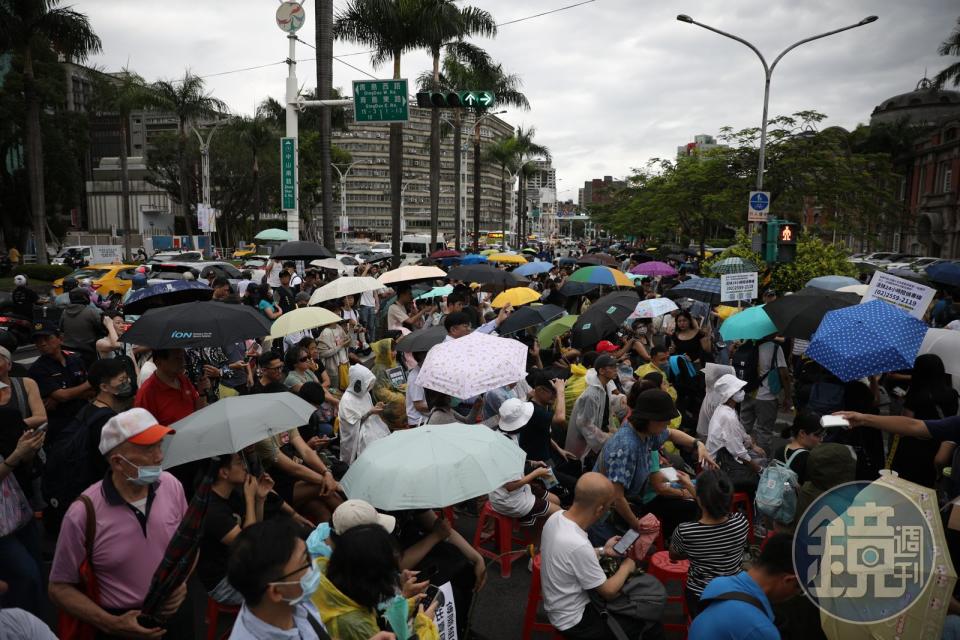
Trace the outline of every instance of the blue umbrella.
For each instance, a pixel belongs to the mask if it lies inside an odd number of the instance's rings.
[[[880,373],[912,368],[918,352],[928,328],[926,324],[914,318],[895,306],[879,300],[828,312],[813,336],[806,354],[845,382]]]
[[[145,311],[152,308],[184,303],[210,300],[214,291],[207,284],[193,280],[172,280],[167,282],[156,284],[132,291],[123,305],[124,313],[133,315],[145,313]]]
[[[926,272],[932,281],[955,286],[960,286],[960,264],[949,262],[942,262],[930,266],[926,268]]]
[[[487,257],[482,255],[476,254],[468,254],[461,259],[460,262],[461,265],[468,265],[486,263],[488,262]]]
[[[830,275],[813,278],[807,282],[805,286],[835,291],[843,287],[861,284],[859,280],[848,276]]]
[[[555,267],[551,262],[531,262],[520,266],[513,270],[513,273],[524,277],[548,272]]]

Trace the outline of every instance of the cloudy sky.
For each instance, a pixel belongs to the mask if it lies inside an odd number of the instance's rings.
[[[605,175],[623,176],[652,157],[670,156],[697,133],[715,134],[724,124],[738,129],[759,124],[764,81],[759,60],[745,46],[674,18],[679,12],[752,41],[769,59],[797,40],[878,15],[878,22],[802,46],[786,56],[776,69],[771,89],[770,115],[814,108],[829,115],[828,123],[848,127],[867,121],[872,108],[884,99],[913,89],[927,68],[931,77],[949,61],[936,55],[937,46],[950,32],[960,12],[954,0],[850,0],[840,3],[823,0],[758,0],[641,2],[637,0],[597,0],[581,6],[501,27],[497,39],[477,41],[509,71],[521,75],[532,110],[503,115],[513,125],[536,126],[536,139],[551,148],[558,174],[560,197],[575,199],[584,180]],[[283,98],[286,67],[280,64],[233,73],[224,72],[281,62],[287,55],[287,41],[274,22],[275,0],[120,2],[113,0],[73,0],[73,7],[89,16],[105,50],[90,62],[109,71],[127,65],[149,80],[181,76],[186,67],[207,78],[209,88],[236,113],[250,113],[265,96]],[[560,8],[577,0],[474,0],[500,23]],[[413,52],[403,59],[403,75],[412,79],[430,66],[428,56]],[[334,84],[349,90],[352,81],[367,76],[335,61]],[[345,61],[379,77],[389,77],[390,68],[372,69],[367,55],[346,56]],[[298,76],[305,87],[315,86],[316,63],[306,59],[298,65]],[[303,2],[309,17],[300,37],[313,43],[313,0]],[[342,55],[365,50],[354,44],[337,42],[333,54]],[[314,58],[314,50],[298,44],[298,59]],[[335,7],[343,8],[348,0],[335,0]]]

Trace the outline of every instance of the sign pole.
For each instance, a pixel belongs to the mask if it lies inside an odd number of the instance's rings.
[[[292,241],[300,240],[298,162],[298,114],[295,106],[298,92],[298,82],[296,74],[296,33],[288,33],[288,75],[286,81],[286,138],[293,138],[293,177],[294,189],[292,207],[286,210],[287,214],[287,228]]]

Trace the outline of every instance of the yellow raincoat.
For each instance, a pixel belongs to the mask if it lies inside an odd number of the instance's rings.
[[[407,420],[405,398],[406,384],[402,385],[398,388],[394,386],[387,371],[399,366],[393,355],[393,340],[388,338],[375,342],[370,345],[375,358],[373,366],[371,370],[376,379],[372,392],[375,401],[385,403],[385,409],[382,418],[391,430],[407,428]]]
[[[652,362],[648,362],[635,370],[635,375],[641,380],[650,373],[656,372],[662,375],[667,392],[675,403],[678,395],[674,386],[669,382],[667,373],[659,368]],[[669,427],[675,429],[679,429],[682,419],[679,415],[670,422]]]
[[[321,582],[311,600],[320,612],[322,621],[330,636],[339,640],[367,640],[379,632],[376,612],[360,605],[345,595],[325,576],[327,558],[318,558],[316,562],[321,572]],[[420,640],[439,640],[439,632],[435,622],[422,613],[417,613],[413,621],[413,630]],[[409,599],[408,606],[412,611],[417,605],[415,599]]]
[[[582,364],[571,364],[570,367],[571,376],[566,380],[565,389],[565,395],[566,415],[568,419],[572,412],[573,406],[586,387],[586,383],[585,378],[587,370]]]

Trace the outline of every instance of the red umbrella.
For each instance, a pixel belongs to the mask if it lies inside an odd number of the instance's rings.
[[[443,250],[438,250],[430,254],[429,258],[436,259],[451,258],[458,257],[462,256],[462,253],[455,250],[449,249],[441,249]]]

